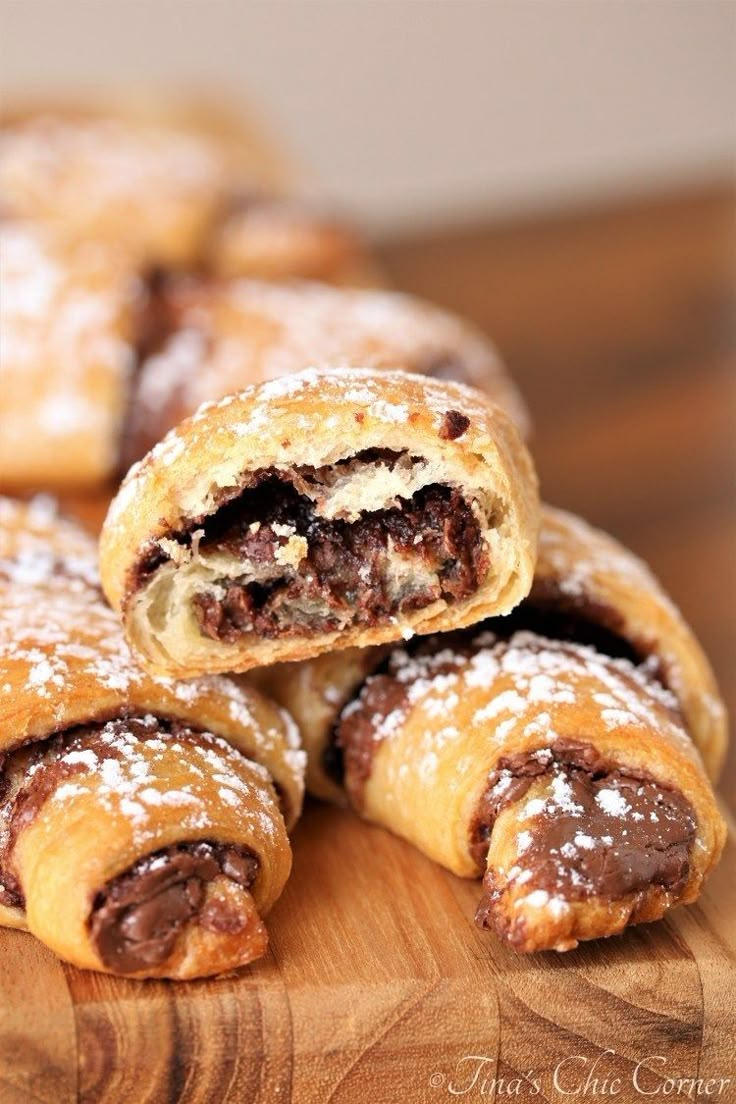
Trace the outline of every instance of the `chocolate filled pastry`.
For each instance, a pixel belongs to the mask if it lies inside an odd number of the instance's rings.
[[[529,427],[525,405],[489,341],[471,325],[440,309],[401,293],[362,289],[340,289],[306,281],[281,284],[242,280],[220,281],[171,278],[161,280],[156,297],[157,333],[139,370],[125,452],[128,463],[140,458],[176,424],[196,411],[204,401],[218,400],[245,387],[319,365],[354,365],[379,369],[397,368],[445,379],[455,379],[478,387],[507,412],[524,434]]]
[[[362,815],[392,830],[461,877],[485,876],[476,918],[481,927],[492,928],[517,950],[571,949],[578,941],[619,933],[626,925],[659,919],[672,906],[693,901],[722,848],[726,832],[698,751],[700,715],[689,704],[696,695],[712,697],[710,730],[723,727],[722,708],[706,661],[682,619],[643,565],[617,543],[569,515],[544,509],[539,562],[531,595],[510,615],[463,632],[437,635],[400,648],[354,649],[290,668],[280,666],[258,674],[262,686],[292,706],[308,751],[308,786],[327,798],[344,796]],[[617,621],[611,616],[617,588],[621,587]],[[636,623],[627,609],[639,608]]]
[[[287,832],[300,813],[303,759],[294,725],[285,713],[256,692],[220,677],[182,683],[149,677],[135,664],[124,642],[115,616],[104,603],[94,572],[94,545],[70,524],[55,520],[44,503],[21,504],[0,500],[0,923],[29,930],[62,958],[80,967],[134,977],[194,978],[237,968],[264,954],[268,941],[263,918],[280,894],[290,871],[291,855]]]
[[[117,469],[121,436],[134,363],[134,324],[139,292],[137,282],[121,271],[107,252],[90,243],[62,251],[42,228],[9,222],[0,229],[0,333],[2,342],[0,376],[0,486],[91,486],[103,482]]]
[[[456,628],[514,608],[531,586],[536,543],[538,499],[535,474],[520,435],[504,413],[471,388],[404,373],[338,369],[305,372],[253,388],[201,410],[171,433],[130,472],[109,511],[100,541],[103,584],[109,600],[121,613],[129,643],[152,670],[170,675],[245,670],[276,661],[305,658],[342,646],[376,644],[437,630]]]

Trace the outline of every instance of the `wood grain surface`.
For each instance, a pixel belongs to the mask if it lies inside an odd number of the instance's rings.
[[[386,832],[313,802],[294,833],[294,873],[269,919],[270,949],[266,959],[236,977],[186,984],[120,981],[67,968],[28,935],[0,930],[0,1104],[273,1102],[403,1104],[454,1099],[507,1101],[736,1099],[736,830],[731,819],[728,848],[701,901],[661,922],[563,955],[516,956],[472,924],[479,884],[456,879]],[[734,393],[734,194],[724,187],[694,196],[504,229],[475,228],[427,240],[388,243],[381,252],[397,283],[461,310],[493,333],[530,399],[536,425],[534,445],[546,496],[612,529],[650,561],[705,641],[731,706],[735,706],[736,514],[733,489]],[[69,500],[66,505],[91,527],[100,519],[100,501]],[[722,794],[733,805],[736,761],[730,757]]]
[[[134,1104],[182,1101],[335,1104],[443,1101],[463,1094],[467,1099],[559,1101],[597,1066],[597,1077],[620,1080],[619,1102],[646,1098],[631,1083],[638,1064],[640,1086],[653,1093],[668,1077],[735,1078],[736,851],[733,832],[724,858],[701,901],[656,925],[642,926],[608,942],[585,945],[565,955],[517,956],[472,924],[480,886],[451,876],[403,843],[343,812],[311,804],[295,836],[295,871],[269,919],[270,949],[266,958],[239,976],[198,983],[128,982],[66,968],[28,934],[0,930],[0,1100],[2,1104],[94,1102]],[[734,1079],[718,1099],[736,1099]]]

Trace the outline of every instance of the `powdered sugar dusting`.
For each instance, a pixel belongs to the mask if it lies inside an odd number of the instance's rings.
[[[413,776],[421,786],[434,776],[445,779],[449,796],[481,785],[484,775],[493,775],[499,758],[524,747],[545,766],[553,764],[555,742],[562,736],[581,740],[578,696],[584,694],[586,721],[594,730],[613,733],[621,729],[656,733],[694,756],[691,740],[679,721],[674,696],[629,660],[609,658],[587,646],[548,639],[529,632],[517,632],[507,639],[484,633],[475,651],[464,645],[458,652],[448,645],[431,654],[412,655],[400,648],[393,653],[388,672],[405,689],[388,715],[375,714],[370,728],[376,745],[394,738],[411,724],[412,756],[402,776],[394,780],[400,792]],[[549,799],[529,798],[529,817],[552,807],[574,817],[578,812],[565,771],[557,770]],[[344,718],[363,708],[372,680],[368,680],[366,692],[343,711]],[[496,783],[495,797],[511,784],[510,775],[502,771]],[[480,756],[478,748],[485,746],[488,752]],[[398,772],[398,765],[386,769]]]
[[[52,732],[68,723],[69,710],[79,709],[79,702],[89,699],[95,708],[111,712],[136,711],[136,704],[154,698],[173,716],[192,717],[211,712],[213,700],[226,714],[252,748],[253,759],[272,764],[282,783],[288,781],[299,799],[306,762],[295,723],[284,711],[256,710],[256,696],[245,684],[221,675],[183,681],[148,675],[137,665],[125,643],[117,616],[104,602],[94,571],[95,544],[73,525],[56,520],[50,515],[0,497],[0,684],[11,688],[3,708],[28,710],[27,702],[33,702],[32,721],[35,730]],[[99,766],[102,779],[114,786],[124,757]],[[30,582],[27,576],[28,554],[41,555]],[[9,723],[6,740],[22,740],[23,733]],[[131,790],[126,795],[145,807],[145,798]],[[139,763],[131,763],[130,776],[138,778]],[[64,559],[64,549],[75,552],[73,559]],[[228,782],[226,788],[237,793],[237,787]]]
[[[142,367],[138,400],[156,422],[163,405],[175,395],[177,418],[195,411],[201,404],[253,384],[288,376],[312,366],[421,370],[446,361],[454,364],[482,388],[523,427],[528,418],[517,392],[488,341],[474,329],[445,312],[398,293],[363,289],[342,289],[304,282],[279,284],[237,279],[229,284],[203,285],[194,293],[189,285],[178,295],[175,285],[170,293],[177,327],[167,343]],[[345,391],[346,400],[363,406],[381,402],[372,389],[358,383]],[[391,420],[402,421],[406,413],[394,403],[376,407],[375,414]],[[294,393],[290,384],[269,388],[264,394],[271,398]]]
[[[95,246],[88,244],[58,256],[40,231],[9,222],[0,230],[0,325],[2,332],[3,427],[0,444],[3,471],[36,471],[39,451],[48,450],[46,466],[50,471],[65,463],[65,447],[99,479],[111,470],[133,363],[133,350],[127,334],[127,319],[139,287],[134,279],[127,279]]]

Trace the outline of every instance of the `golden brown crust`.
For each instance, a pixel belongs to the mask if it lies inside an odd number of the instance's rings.
[[[326,759],[334,750],[333,729],[341,711],[358,693],[363,683],[392,649],[387,645],[370,648],[353,648],[325,653],[314,660],[301,663],[282,663],[252,670],[242,678],[285,707],[298,721],[302,744],[306,754],[306,789],[312,796],[341,805],[348,804],[338,758],[331,769]]]
[[[203,101],[153,103],[139,97],[97,104],[31,104],[4,112],[0,125],[0,184],[6,217],[42,223],[60,243],[70,246],[89,240],[108,245],[130,266],[204,267],[221,275],[240,275],[274,279],[300,276],[350,284],[381,282],[377,266],[358,234],[335,218],[283,193],[291,175],[279,157],[251,123]]]
[[[225,196],[229,178],[228,156],[215,141],[159,124],[113,116],[67,116],[61,115],[35,116],[6,126],[0,134],[0,180],[5,206],[11,217],[44,224],[59,242],[72,246],[89,239],[112,247],[132,264],[190,265],[200,254],[203,240]]]
[[[544,506],[535,579],[530,601],[580,614],[624,637],[641,657],[654,656],[658,662],[660,677],[678,698],[687,727],[711,778],[717,778],[724,758],[727,741],[727,718],[710,665],[688,624],[646,565],[613,538],[567,512]]]
[[[612,539],[571,516],[545,506],[535,583],[516,620],[523,625],[527,611],[542,612],[536,623],[565,629],[565,640],[546,639],[524,630],[508,638],[514,623],[499,619],[472,631],[419,643],[417,657],[386,648],[355,649],[258,672],[258,683],[291,711],[304,731],[309,788],[320,797],[350,802],[365,816],[399,834],[457,874],[471,877],[481,872],[483,825],[490,829],[483,917],[518,950],[569,949],[578,941],[614,934],[628,925],[657,919],[676,904],[692,902],[722,849],[725,830],[698,751],[713,749],[713,733],[722,739],[723,710],[702,652],[674,607],[642,563]],[[688,847],[686,877],[668,879],[679,860],[657,860],[657,832],[641,846],[641,863],[653,873],[611,894],[542,888],[526,847],[539,829],[539,808],[552,809],[575,772],[579,746],[590,748],[597,774],[619,774],[662,789],[661,804],[694,810],[695,834]],[[577,626],[586,638],[585,625],[602,627],[630,644],[640,663],[614,658],[566,638]],[[539,754],[548,757],[549,769],[534,775],[520,797],[503,806],[503,781]],[[565,840],[566,864],[577,868],[583,848],[599,843],[582,822],[579,835]],[[713,694],[707,725],[692,706]],[[495,812],[487,791],[494,774],[501,788]],[[342,781],[324,770],[331,760],[344,769]],[[343,746],[337,757],[328,748],[336,741]],[[619,795],[608,796],[615,812]]]
[[[2,385],[0,389],[0,486],[5,488],[31,486],[87,486],[100,484],[115,471],[134,360],[133,320],[138,285],[107,251],[90,243],[62,251],[43,229],[15,223],[0,228],[0,327],[2,331]]]
[[[506,763],[544,755],[551,768],[565,763],[566,745],[591,747],[610,772],[644,778],[681,795],[693,810],[696,827],[684,883],[668,890],[655,882],[619,896],[589,891],[577,896],[539,888],[526,871],[525,848],[539,826],[539,810],[530,803],[547,804],[547,814],[563,815],[567,803],[564,769],[550,790],[547,774],[534,781],[531,789],[490,818],[490,848],[487,861],[495,890],[495,927],[520,950],[567,949],[580,940],[613,934],[626,924],[656,919],[673,905],[694,900],[707,873],[718,860],[726,831],[696,750],[678,720],[672,697],[626,660],[613,660],[585,647],[520,632],[507,641],[481,635],[476,645],[456,651],[450,645],[429,657],[393,661],[403,696],[393,697],[390,712],[376,714],[369,774],[366,781],[362,754],[347,765],[346,785],[364,816],[391,829],[455,873],[468,878],[478,874],[477,828],[490,778]],[[579,819],[580,847],[603,846],[589,820]],[[571,836],[560,862],[577,864],[576,837]],[[497,774],[499,798],[513,777],[514,766]]]
[[[276,189],[286,188],[294,178],[294,170],[282,150],[274,148],[272,140],[264,135],[257,121],[239,105],[237,110],[219,99],[200,92],[194,97],[179,95],[162,97],[160,93],[136,88],[115,95],[99,94],[94,100],[56,95],[52,98],[6,98],[0,113],[0,125],[4,128],[32,126],[38,119],[56,119],[68,124],[100,123],[110,119],[117,120],[132,128],[153,128],[216,144],[232,173],[238,180],[247,180]]]
[[[209,895],[232,897],[227,907],[239,910],[240,936],[203,930],[194,922],[181,932],[171,956],[134,976],[198,977],[240,965],[265,945],[260,918],[278,898],[292,861],[286,832],[299,815],[303,789],[303,756],[292,720],[258,693],[222,677],[182,683],[149,677],[134,663],[122,639],[118,620],[104,603],[94,574],[94,543],[67,523],[56,522],[43,504],[20,504],[4,499],[0,501],[0,745],[8,770],[29,745],[44,747],[43,741],[56,734],[91,728],[93,744],[70,757],[71,777],[59,774],[51,794],[16,839],[11,861],[25,898],[26,909],[0,907],[0,922],[28,927],[59,954],[85,968],[110,969],[100,958],[89,931],[89,906],[102,886],[141,858],[176,843],[201,840],[245,847],[260,860],[252,890],[232,888],[221,877],[210,884]],[[129,717],[174,727],[174,736],[143,738],[124,729]],[[99,726],[119,718],[124,730],[106,737],[110,758],[108,765],[95,750]],[[176,739],[177,724],[204,736]]]
[[[244,280],[226,282],[176,279],[163,284],[161,306],[170,330],[162,346],[143,362],[136,387],[128,446],[129,460],[138,459],[180,421],[194,413],[202,402],[220,399],[232,392],[317,365],[340,365],[403,370],[459,380],[476,386],[506,411],[524,434],[530,424],[524,403],[488,340],[470,325],[440,309],[400,293],[371,290],[339,289],[304,281],[278,285]]]
[[[129,643],[153,670],[184,675],[207,671],[243,671],[277,661],[306,658],[342,646],[383,643],[413,632],[423,633],[471,624],[483,617],[509,611],[529,592],[535,556],[538,503],[535,470],[516,429],[503,412],[470,388],[402,373],[337,369],[305,372],[250,389],[201,410],[179,427],[130,471],[110,509],[101,536],[101,563],[104,589],[113,606],[121,611]],[[187,572],[179,573],[172,559],[143,579],[139,576],[142,560],[157,548],[167,556],[172,536],[198,528],[232,489],[243,487],[255,471],[331,466],[374,448],[420,458],[424,482],[454,487],[477,512],[486,566],[478,589],[451,604],[444,599],[376,625],[270,639],[250,634],[234,645],[208,639],[199,629],[189,601],[178,596],[172,608],[168,599],[182,587],[199,586],[200,557],[192,551]],[[345,484],[345,509],[356,514],[383,506],[386,490],[366,488],[359,472]],[[181,619],[173,633],[169,608]]]

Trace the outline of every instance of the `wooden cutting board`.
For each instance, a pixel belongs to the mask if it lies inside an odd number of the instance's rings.
[[[668,1077],[732,1080],[722,1092],[696,1098],[736,1101],[736,837],[733,824],[726,852],[701,901],[663,921],[562,955],[517,956],[474,927],[472,917],[480,886],[446,873],[398,839],[343,812],[313,803],[294,835],[294,872],[269,919],[270,949],[266,958],[235,977],[192,983],[123,981],[66,967],[28,934],[0,930],[0,1101],[4,1104],[215,1102],[332,1104],[467,1100],[565,1100],[564,1091],[591,1084],[575,1098],[645,1101],[632,1082],[639,1062],[639,1087],[652,1092]],[[593,1094],[595,1080],[619,1091]]]

